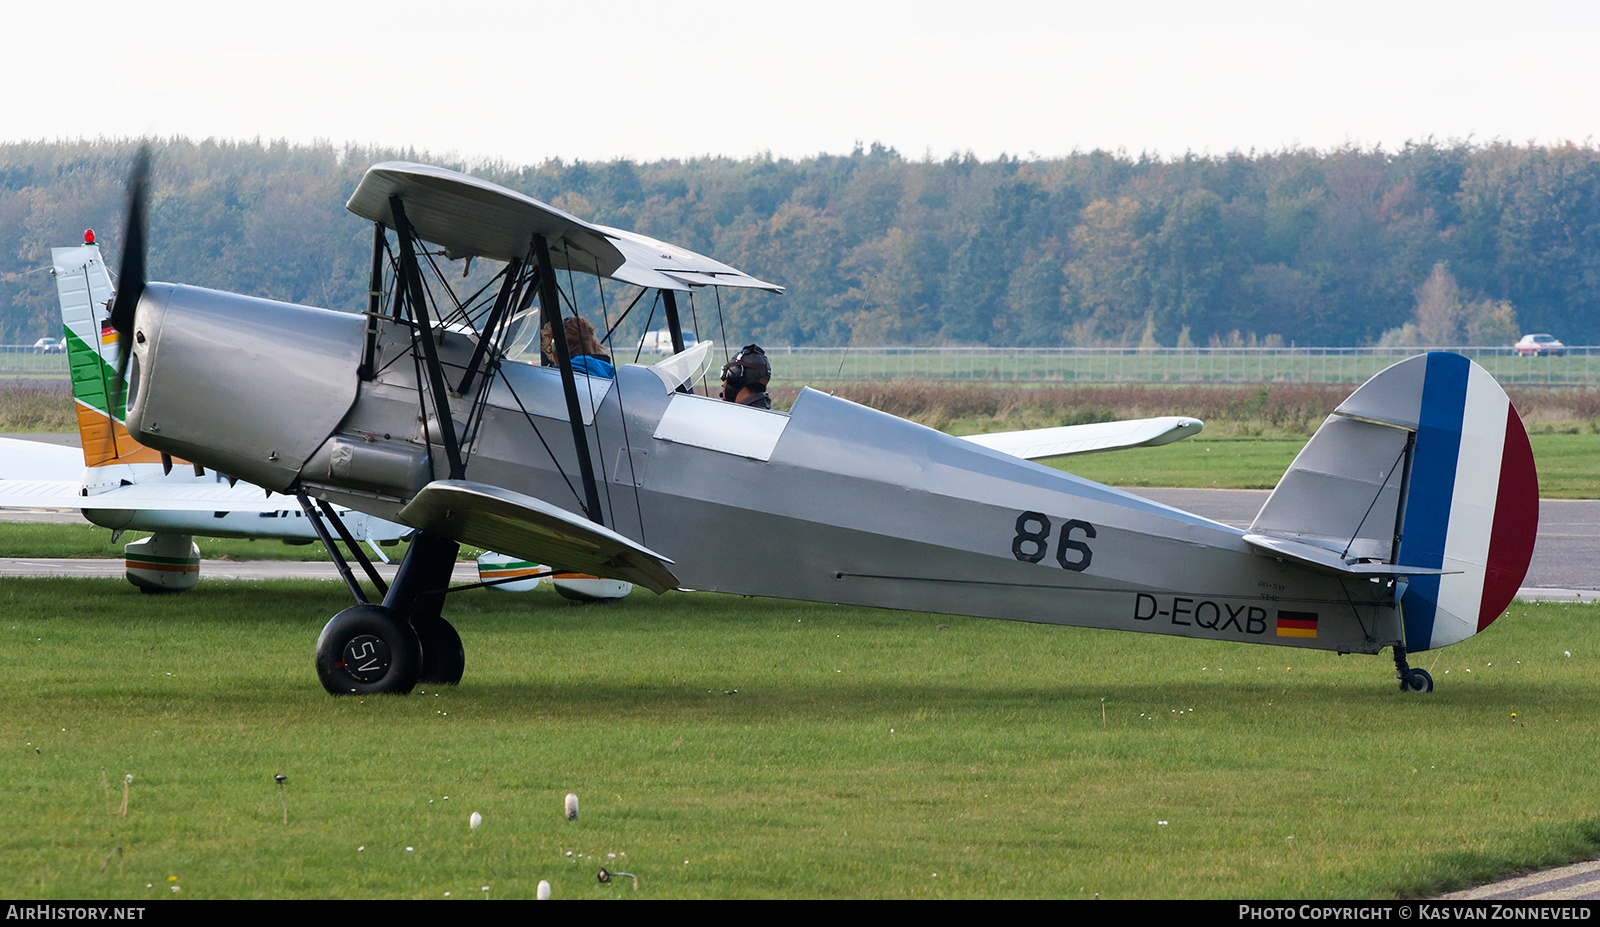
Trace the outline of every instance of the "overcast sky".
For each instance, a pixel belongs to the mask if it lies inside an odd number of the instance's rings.
[[[72,2],[5,4],[5,53],[0,58],[0,140],[180,135],[370,143],[526,164],[556,157],[587,160],[846,153],[858,142],[880,141],[913,158],[963,152],[1047,157],[1096,148],[1175,155],[1353,144],[1394,148],[1409,140],[1592,141],[1600,132],[1600,81],[1595,73],[1600,4],[1569,2],[1322,2],[1028,2],[1022,0],[898,3],[818,1],[783,5],[742,2],[412,2]]]

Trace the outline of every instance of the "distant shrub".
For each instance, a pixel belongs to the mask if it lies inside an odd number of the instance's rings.
[[[75,432],[78,428],[72,395],[61,388],[47,387],[0,387],[0,431],[9,432],[58,433]]]

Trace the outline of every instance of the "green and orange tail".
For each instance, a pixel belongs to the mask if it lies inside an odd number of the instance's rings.
[[[78,247],[52,249],[53,269],[63,320],[63,339],[66,345],[81,440],[86,466],[161,462],[161,454],[138,443],[129,434],[125,425],[126,389],[114,389],[117,373],[117,338],[109,323],[108,305],[114,294],[111,278],[91,231],[85,233],[86,244]]]

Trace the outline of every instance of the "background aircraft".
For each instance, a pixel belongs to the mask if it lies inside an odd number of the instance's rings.
[[[294,543],[320,540],[297,500],[183,461],[176,461],[138,443],[126,432],[123,403],[113,404],[124,392],[112,388],[111,379],[117,375],[115,334],[106,323],[114,288],[91,230],[82,246],[52,249],[53,270],[60,303],[82,450],[25,440],[0,438],[0,508],[78,509],[92,523],[119,533],[128,530],[155,532],[149,537],[124,546],[128,582],[148,592],[183,591],[198,583],[200,555],[192,536],[280,539]],[[357,512],[347,512],[342,519],[354,540],[366,543],[380,558],[387,560],[380,546],[410,535],[411,529]]]
[[[613,380],[574,373],[560,323],[555,325],[555,368],[511,362],[494,349],[507,317],[535,302],[556,322],[576,280],[618,283],[655,291],[679,344],[675,294],[699,286],[782,289],[665,241],[593,224],[499,186],[448,170],[398,162],[371,167],[347,205],[374,225],[369,312],[357,316],[143,279],[143,165],[134,177],[127,256],[111,319],[131,369],[127,424],[138,441],[283,491],[301,491],[420,529],[381,605],[359,601],[331,619],[317,642],[318,675],[330,693],[407,691],[419,680],[461,678],[461,639],[442,616],[449,567],[461,542],[646,586],[655,591],[688,588],[1372,654],[1391,647],[1402,690],[1427,691],[1433,683],[1405,654],[1457,642],[1485,628],[1508,604],[1530,560],[1537,520],[1537,480],[1525,432],[1504,393],[1487,373],[1456,354],[1419,355],[1381,372],[1338,407],[1306,446],[1248,531],[1232,528],[809,389],[783,414],[690,394],[681,369],[624,365]],[[496,292],[477,304],[457,298],[437,258],[504,261]]]

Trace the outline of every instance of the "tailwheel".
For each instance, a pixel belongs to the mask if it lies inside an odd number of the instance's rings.
[[[1403,644],[1395,644],[1393,650],[1396,677],[1399,681],[1400,692],[1431,693],[1434,687],[1432,676],[1426,670],[1411,667],[1407,661],[1407,651]]]
[[[416,630],[408,623],[397,618],[391,610],[382,606],[364,604],[350,607],[336,614],[325,626],[318,640],[315,661],[319,678],[327,691],[334,695],[395,693],[408,694],[418,681],[423,661],[423,649]]]
[[[461,638],[455,628],[445,618],[438,617],[422,622],[416,629],[422,646],[422,661],[419,682],[453,685],[460,683],[464,670],[464,649]]]

